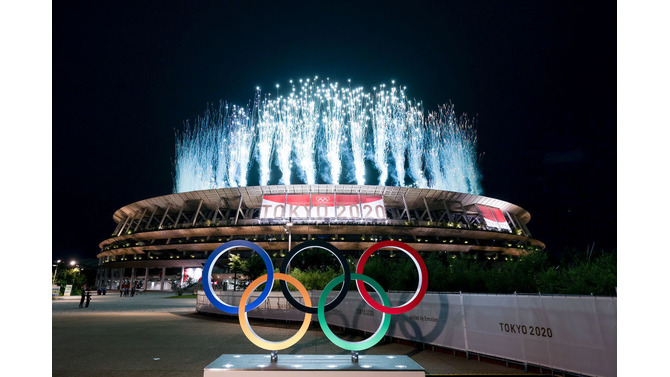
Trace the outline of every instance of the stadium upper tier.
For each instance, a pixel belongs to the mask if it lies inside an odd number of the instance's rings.
[[[117,225],[110,237],[101,243],[98,257],[102,263],[111,262],[120,266],[140,264],[154,266],[191,266],[202,265],[211,251],[224,242],[235,239],[251,240],[267,250],[283,251],[303,241],[317,239],[328,241],[341,250],[351,252],[361,252],[380,240],[397,240],[408,244],[419,251],[476,253],[495,258],[499,255],[519,255],[523,250],[543,250],[545,245],[532,237],[526,225],[531,215],[519,206],[497,199],[476,195],[439,190],[401,187],[344,185],[279,185],[212,189],[172,194],[146,199],[124,206],[114,213],[113,218]]]

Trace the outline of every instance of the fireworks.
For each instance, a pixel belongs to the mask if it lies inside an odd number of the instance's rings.
[[[421,187],[478,194],[482,193],[476,150],[477,137],[471,118],[456,115],[452,104],[439,106],[437,111],[425,113],[421,103],[408,100],[404,88],[396,85],[374,87],[372,95],[361,88],[341,87],[337,84],[315,78],[290,82],[290,93],[273,98],[257,89],[253,102],[244,108],[223,102],[216,106],[211,106],[192,124],[187,122],[184,129],[176,135],[174,193],[223,187],[277,184],[358,184]]]

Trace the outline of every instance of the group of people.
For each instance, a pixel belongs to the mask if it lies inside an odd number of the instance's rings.
[[[82,292],[80,301],[79,308],[83,308],[84,306],[84,301],[85,303],[85,307],[88,308],[91,300],[91,293],[87,291],[84,289],[82,289]]]
[[[89,307],[91,299],[91,292],[86,290],[86,286],[83,286],[82,289],[81,297],[79,305],[79,308]],[[136,286],[129,288],[130,283],[126,282],[121,285],[120,290],[120,297],[129,296],[133,297],[137,291]],[[107,287],[97,287],[97,295],[106,295]]]
[[[137,291],[141,288],[141,283],[135,284],[130,288],[130,283],[126,281],[122,283],[119,289],[121,297],[125,297],[129,296],[133,297]],[[91,292],[86,289],[86,285],[83,285],[82,290],[79,308],[89,307],[91,299]],[[101,287],[97,287],[97,295],[106,295],[107,287],[103,286]]]
[[[137,290],[136,285],[133,285],[131,289],[129,286],[131,285],[127,282],[125,282],[121,285],[120,290],[120,297],[125,297],[129,296],[134,297],[135,294]]]

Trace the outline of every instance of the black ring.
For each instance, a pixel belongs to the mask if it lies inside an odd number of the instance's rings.
[[[344,300],[348,291],[351,278],[350,270],[347,261],[341,251],[331,244],[323,241],[316,240],[312,240],[300,244],[293,248],[284,259],[280,271],[281,273],[288,274],[287,270],[290,263],[294,256],[305,249],[314,247],[324,249],[332,253],[339,261],[342,267],[344,275],[343,285],[335,299],[323,307],[326,313],[331,310]],[[286,299],[297,309],[305,313],[318,314],[318,307],[308,307],[298,302],[291,294],[285,281],[280,280],[280,287]]]

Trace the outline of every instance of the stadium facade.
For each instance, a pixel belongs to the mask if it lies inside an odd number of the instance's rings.
[[[99,264],[95,285],[117,290],[126,284],[142,290],[170,290],[189,281],[197,281],[209,254],[219,245],[230,240],[241,239],[252,241],[278,258],[300,242],[316,239],[327,241],[345,253],[356,256],[377,242],[384,240],[402,241],[420,252],[442,252],[458,254],[470,254],[492,259],[516,257],[528,250],[542,250],[546,245],[532,237],[527,225],[530,220],[529,212],[515,204],[484,196],[432,189],[380,186],[317,184],[313,185],[288,185],[223,188],[179,193],[146,199],[122,207],[114,213],[113,218],[117,225],[109,238],[100,243]],[[232,272],[224,271],[214,279],[226,285],[236,278]]]

